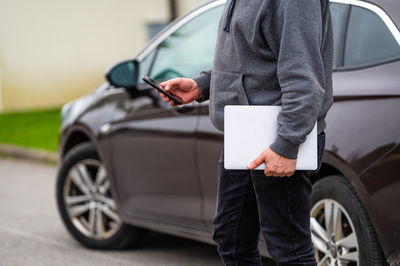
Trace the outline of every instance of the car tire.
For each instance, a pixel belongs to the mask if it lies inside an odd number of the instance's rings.
[[[373,225],[366,210],[352,185],[342,176],[330,176],[321,179],[313,185],[311,215],[311,228],[314,246],[317,262],[323,265],[362,265],[366,266],[371,265],[375,266],[382,265],[386,265]],[[339,262],[348,262],[346,263],[339,264]],[[326,260],[326,263],[321,262]],[[356,261],[349,259],[356,259]]]
[[[56,184],[56,197],[58,210],[64,224],[67,229],[75,239],[85,246],[92,249],[121,249],[130,247],[143,241],[149,231],[143,229],[124,224],[120,218],[111,192],[109,181],[106,171],[100,159],[95,147],[92,143],[82,143],[71,149],[62,161],[58,173]],[[92,184],[87,180],[88,175],[91,178]]]

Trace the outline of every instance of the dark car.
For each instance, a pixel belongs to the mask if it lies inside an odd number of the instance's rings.
[[[156,91],[140,80],[146,74],[159,81],[177,77],[191,77],[211,67],[219,20],[225,1],[210,1],[172,23],[156,36],[136,58],[115,65],[107,72],[107,81],[92,93],[65,105],[62,111],[61,139],[59,147],[60,159],[57,183],[57,202],[62,219],[70,233],[87,248],[112,249],[142,242],[148,230],[156,230],[211,243],[212,220],[216,204],[217,182],[217,164],[223,145],[223,134],[213,127],[208,115],[208,102],[188,104],[172,107],[163,102]],[[331,8],[335,42],[334,65],[334,104],[327,116],[326,145],[322,167],[318,174],[312,176],[313,185],[311,223],[313,241],[319,265],[382,265],[386,263],[397,264],[400,259],[400,34],[400,3],[396,0],[377,0],[368,2],[355,0],[332,0]],[[260,241],[261,251],[267,256],[264,244]]]

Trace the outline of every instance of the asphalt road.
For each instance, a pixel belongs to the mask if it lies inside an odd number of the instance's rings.
[[[116,251],[100,251],[88,250],[75,241],[64,228],[58,215],[55,202],[55,184],[56,166],[23,160],[7,159],[1,158],[0,164],[0,266],[36,265],[45,266],[91,265],[100,266],[128,265],[132,266],[151,265],[221,265],[215,246],[205,244],[158,233],[152,233],[140,247],[132,250]],[[264,260],[264,265],[274,265],[271,261]]]

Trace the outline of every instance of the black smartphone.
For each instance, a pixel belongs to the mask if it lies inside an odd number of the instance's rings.
[[[161,88],[160,84],[149,77],[150,76],[145,75],[144,76],[142,79],[142,80],[150,85],[157,90],[165,95],[172,100],[177,104],[181,105],[182,103],[182,101],[181,100],[176,98],[178,96],[174,96],[169,93]]]

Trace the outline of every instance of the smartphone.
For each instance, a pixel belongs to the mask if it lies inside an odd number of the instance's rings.
[[[175,96],[175,97],[166,91],[161,88],[160,84],[149,77],[150,76],[145,75],[144,76],[142,79],[142,80],[150,85],[157,90],[165,95],[177,104],[181,105],[182,103],[182,101],[181,100],[176,98],[178,96]]]

